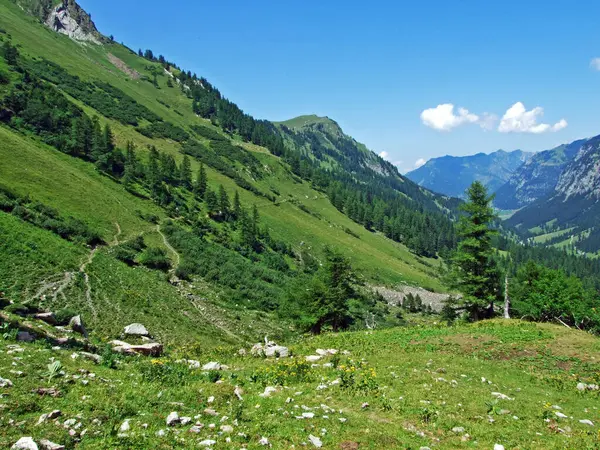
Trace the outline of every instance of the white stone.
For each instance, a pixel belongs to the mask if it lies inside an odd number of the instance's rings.
[[[305,357],[306,361],[311,362],[315,362],[321,359],[322,357],[323,356],[315,355],[310,355]]]
[[[259,444],[265,446],[266,446],[270,445],[268,439],[265,437],[261,437],[260,441],[259,439]]]
[[[273,346],[268,346],[264,348],[264,352],[265,356],[270,357],[288,357],[289,355],[289,350],[287,347],[278,345],[271,345]]]
[[[199,442],[198,445],[201,446],[205,447],[209,447],[216,444],[216,440],[206,439],[204,440]]]
[[[506,395],[499,392],[492,392],[491,395],[501,400],[514,400],[514,398],[509,397]]]
[[[555,410],[555,415],[560,418],[568,418],[568,416],[560,412],[556,411]]]
[[[167,426],[173,426],[179,423],[181,421],[177,412],[171,412],[166,419],[166,422]]]
[[[46,439],[42,439],[39,443],[39,446],[41,450],[64,450],[66,446],[59,444],[57,444]]]
[[[594,426],[594,424],[591,420],[587,419],[582,419],[584,420],[579,420],[579,423],[588,425],[590,426]]]
[[[220,363],[216,362],[211,362],[207,363],[202,366],[202,370],[222,370],[223,366]]]
[[[259,396],[264,398],[269,397],[274,393],[278,391],[277,390],[275,387],[271,386],[267,386],[264,391],[263,393],[259,394]]]
[[[33,437],[21,437],[11,448],[11,450],[38,450],[38,446],[32,438]]]
[[[456,433],[457,434],[464,433],[465,430],[464,427],[454,427],[453,429],[452,427],[452,432]]]
[[[505,450],[504,446],[500,444],[495,444],[494,446],[494,450]]]
[[[133,323],[129,325],[127,325],[124,329],[124,333],[125,335],[134,336],[149,336],[149,332],[148,331],[144,325],[140,323]]]
[[[321,448],[323,444],[322,443],[322,442],[318,437],[314,436],[311,433],[308,438],[311,443],[317,448]]]
[[[230,425],[222,425],[220,428],[221,431],[225,433],[232,433],[234,430],[232,426]]]
[[[5,387],[12,387],[13,385],[12,381],[11,380],[0,377],[0,387],[4,388]]]

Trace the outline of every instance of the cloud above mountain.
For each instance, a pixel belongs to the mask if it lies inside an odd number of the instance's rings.
[[[450,103],[441,104],[433,108],[425,109],[421,114],[421,121],[427,126],[440,131],[449,131],[456,127],[465,124],[478,122],[480,118],[476,115],[471,113],[466,109],[461,107],[457,108],[457,114],[454,113],[454,105]]]
[[[503,115],[497,128],[498,118],[496,114],[484,112],[479,116],[462,107],[458,107],[455,113],[455,106],[450,103],[440,104],[434,108],[430,108],[423,110],[420,116],[423,124],[435,130],[448,132],[459,126],[469,124],[477,124],[484,130],[491,130],[495,128],[502,133],[509,133],[514,132],[538,134],[549,132],[555,132],[564,129],[568,124],[566,120],[562,119],[554,124],[538,123],[544,113],[543,107],[538,106],[528,111],[522,102],[515,102]],[[600,68],[600,60],[598,63]]]
[[[517,102],[508,109],[503,116],[498,127],[498,131],[504,133],[517,132],[539,134],[547,132],[555,132],[563,129],[568,125],[566,120],[562,119],[554,124],[542,123],[537,122],[543,116],[544,112],[543,108],[538,106],[528,111],[522,102]]]

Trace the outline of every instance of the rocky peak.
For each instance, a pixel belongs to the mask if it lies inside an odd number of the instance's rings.
[[[600,199],[600,135],[589,140],[586,144],[582,146],[573,160],[569,163],[560,176],[556,186],[556,191],[568,198],[572,196],[578,195],[590,198]]]
[[[98,31],[89,14],[85,11],[73,0],[64,0],[52,9],[51,9],[44,22],[56,32],[67,35],[72,39],[79,41],[100,44],[103,37]]]

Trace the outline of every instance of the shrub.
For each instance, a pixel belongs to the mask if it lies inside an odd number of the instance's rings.
[[[22,316],[26,316],[30,311],[28,307],[22,304],[18,303],[14,303],[9,305],[4,310],[10,313]]]
[[[165,250],[160,248],[155,247],[150,247],[143,251],[140,255],[138,259],[139,263],[147,267],[152,269],[163,270],[167,270],[171,267],[171,263],[169,259]]]
[[[61,325],[67,325],[72,317],[76,316],[78,314],[75,310],[68,308],[64,308],[55,312],[54,314],[58,324]]]

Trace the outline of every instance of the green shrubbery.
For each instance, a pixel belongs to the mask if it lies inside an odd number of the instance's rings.
[[[34,202],[27,197],[19,196],[6,188],[0,186],[0,210],[13,214],[21,219],[39,227],[53,232],[65,239],[78,242],[80,241],[90,245],[96,245],[103,242],[98,232],[92,230],[83,222],[72,217],[61,217],[57,210],[38,202]]]
[[[166,271],[171,267],[171,263],[165,250],[161,248],[153,247],[146,248],[139,256],[138,261],[139,263],[149,268],[154,269]]]
[[[511,303],[513,315],[538,321],[560,321],[579,328],[600,332],[600,299],[596,293],[585,289],[580,279],[566,275],[563,271],[549,269],[530,261],[518,271],[516,282],[511,294]]]

